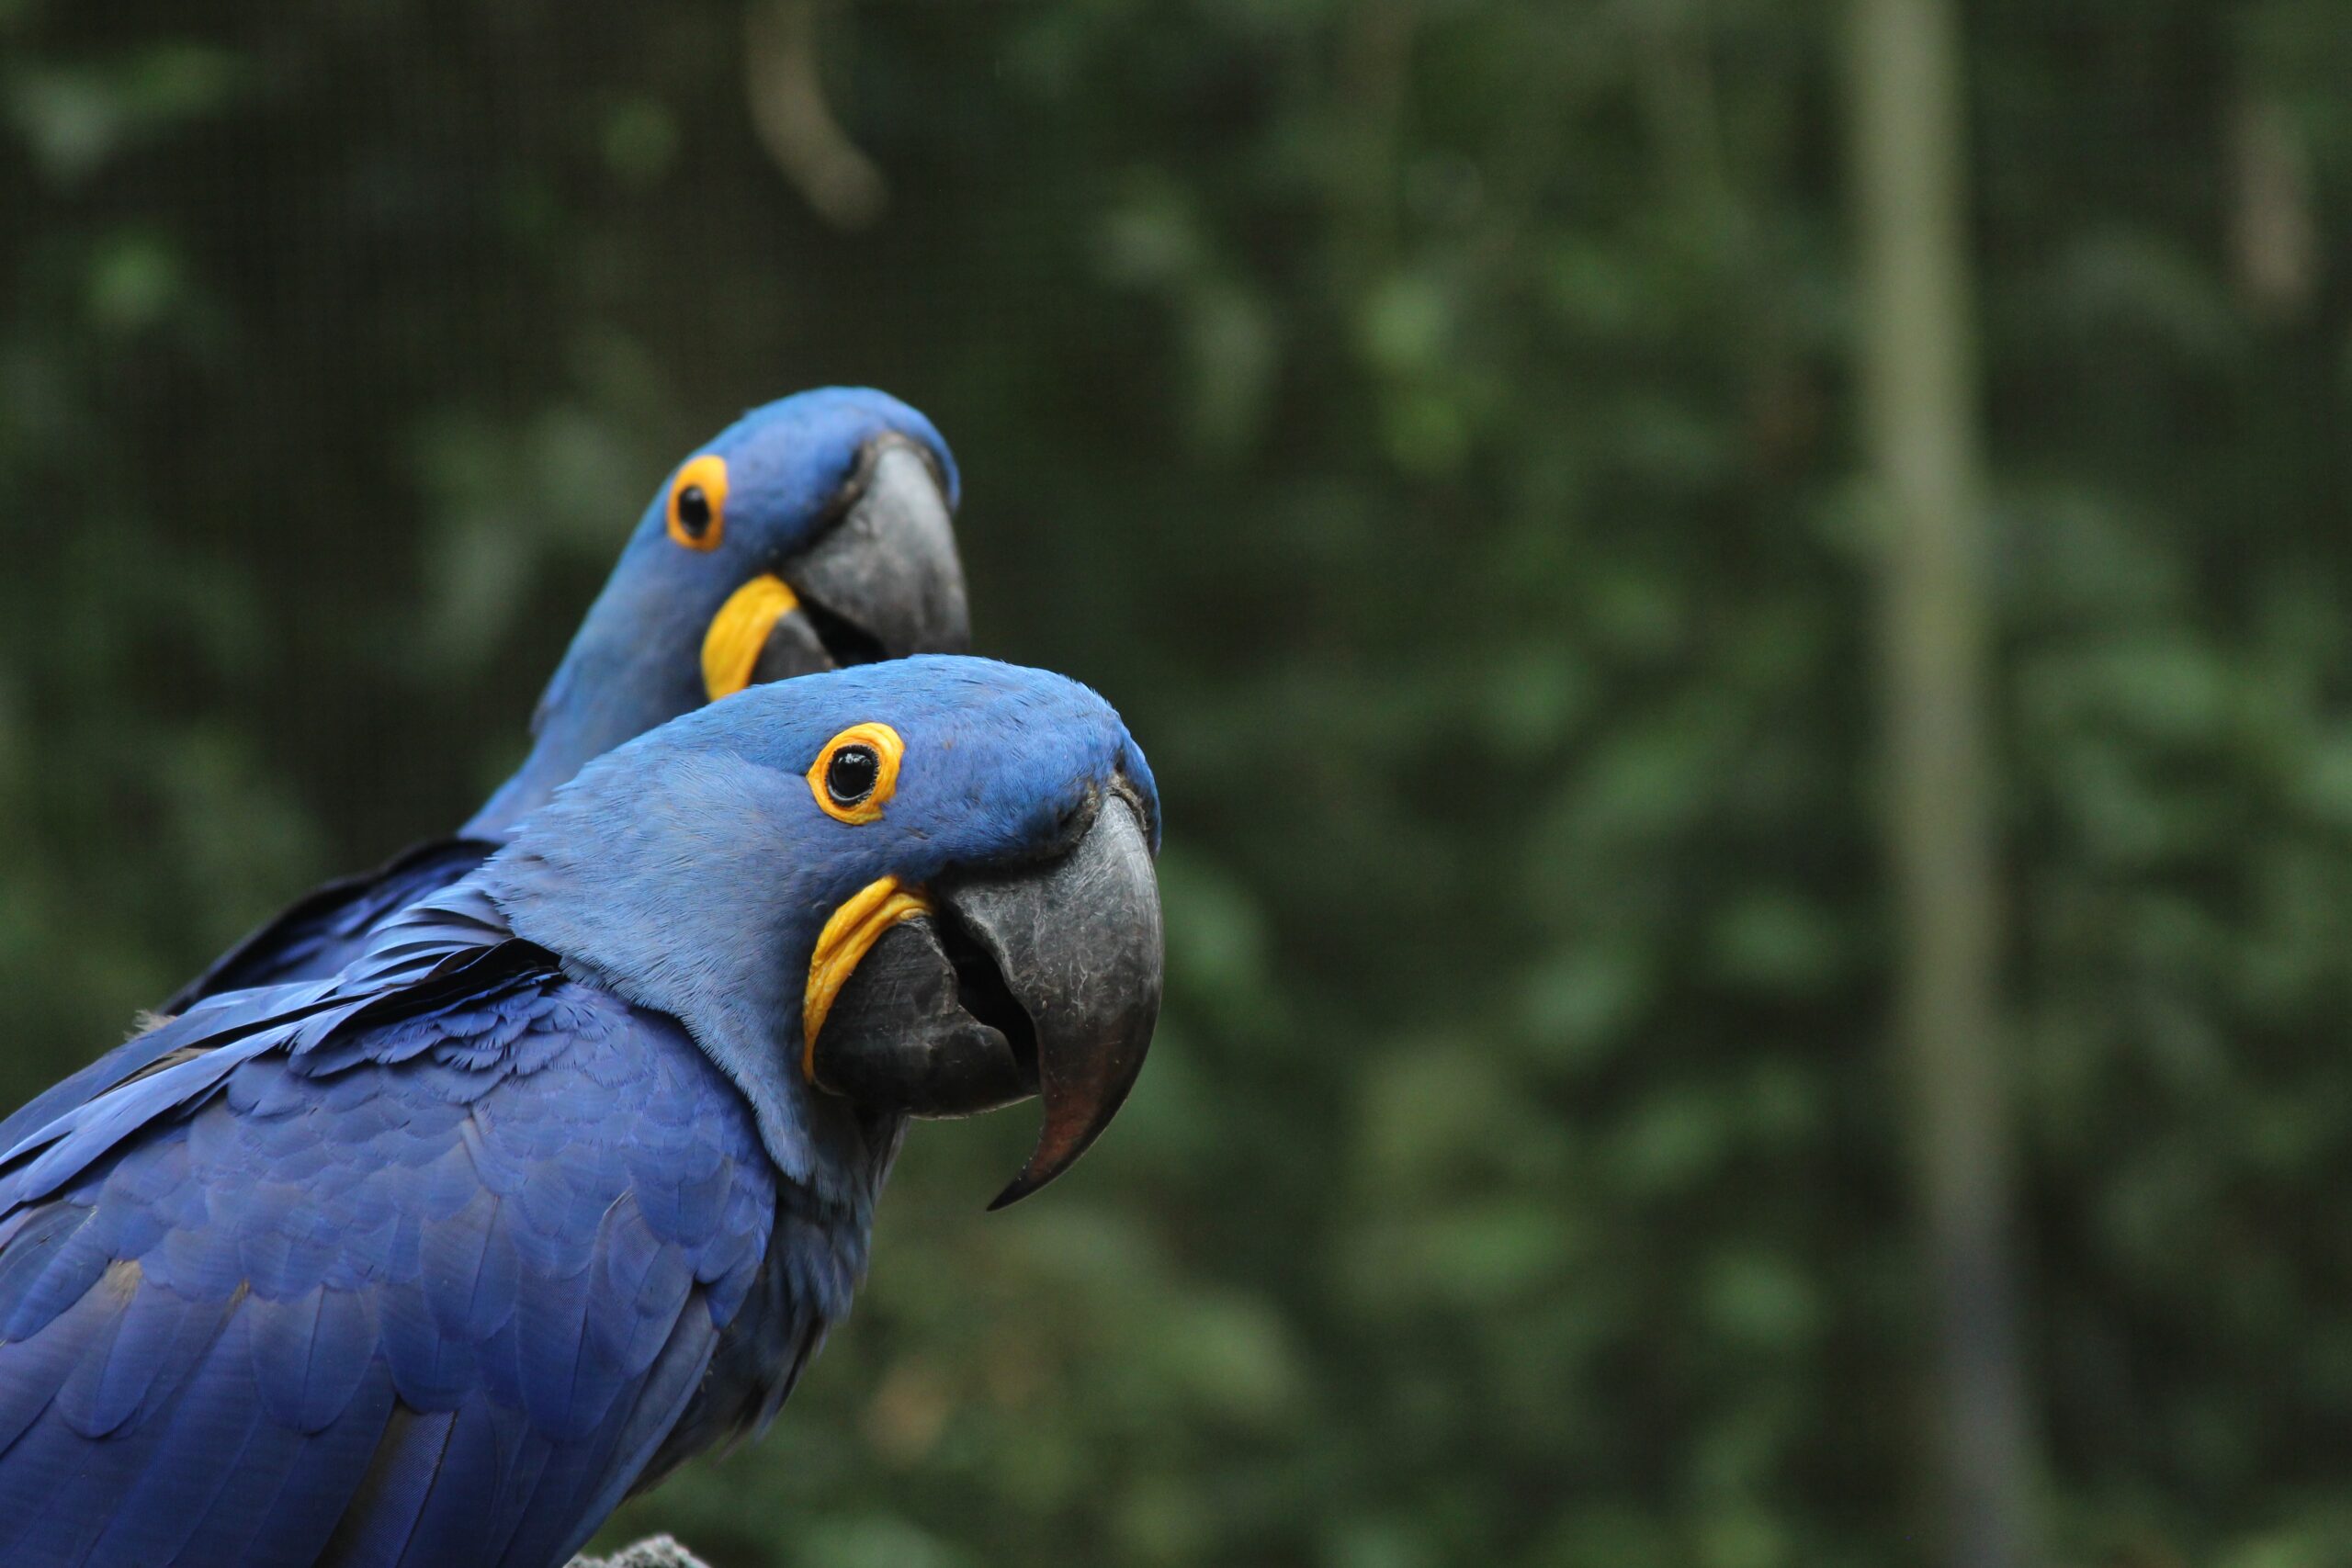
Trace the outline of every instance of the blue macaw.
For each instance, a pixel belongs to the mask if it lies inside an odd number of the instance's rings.
[[[875,1201],[909,1115],[967,1114],[1042,1092],[1045,1131],[1001,1203],[1058,1175],[1112,1117],[1141,1066],[1159,1000],[1159,805],[1148,765],[1112,708],[1073,681],[977,659],[918,657],[775,684],[705,707],[591,762],[481,866],[388,921],[339,976],[218,997],[135,1039],[106,1083],[44,1096],[0,1125],[0,1561],[15,1568],[555,1568],[621,1501],[697,1451],[770,1421],[863,1274]]]
[[[479,866],[517,823],[592,758],[684,712],[756,682],[918,652],[962,653],[968,646],[968,614],[950,517],[957,498],[957,471],[944,440],[922,414],[884,393],[864,389],[819,389],[756,409],[680,466],[651,502],[537,705],[531,750],[519,770],[454,837],[418,845],[380,868],[325,885],[254,931],[163,1004],[169,1014],[213,994],[332,974],[356,953],[379,921]]]

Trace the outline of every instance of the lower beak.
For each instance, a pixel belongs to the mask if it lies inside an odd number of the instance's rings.
[[[946,495],[921,449],[899,437],[884,437],[870,447],[842,513],[812,546],[775,573],[756,577],[737,590],[709,624],[702,649],[706,694],[712,702],[751,685],[849,665],[923,653],[961,653],[970,646],[965,584]]]
[[[966,1116],[1042,1093],[1045,1123],[1027,1164],[989,1206],[998,1209],[1044,1187],[1074,1163],[1113,1119],[1141,1069],[1159,1010],[1163,976],[1160,912],[1148,841],[1136,812],[1123,797],[1110,796],[1075,845],[1057,859],[1004,873],[942,880],[925,898],[876,886],[843,908],[858,918],[830,923],[811,971],[808,1073],[818,1086],[872,1109],[923,1116]],[[833,939],[863,949],[844,980]]]

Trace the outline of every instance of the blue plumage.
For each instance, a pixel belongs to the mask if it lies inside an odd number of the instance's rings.
[[[587,761],[707,701],[700,651],[711,623],[738,587],[766,572],[799,579],[802,600],[857,635],[854,649],[823,644],[814,630],[797,626],[806,643],[767,665],[763,678],[807,672],[832,659],[961,651],[966,643],[961,580],[950,537],[907,542],[883,524],[855,538],[837,538],[861,520],[845,516],[878,451],[893,443],[922,455],[948,509],[956,503],[960,480],[941,434],[921,412],[876,389],[830,388],[797,394],[751,412],[697,454],[724,460],[729,479],[723,527],[709,549],[684,548],[668,525],[674,476],[650,502],[542,697],[532,720],[533,746],[520,767],[456,836],[418,845],[378,869],[325,884],[254,931],[164,1003],[167,1014],[229,991],[331,975],[354,956],[385,917],[470,873]],[[910,620],[910,602],[945,596],[950,613]],[[811,552],[831,537],[834,556],[819,568]],[[836,592],[842,603],[821,604],[818,592]]]
[[[876,877],[951,878],[1061,853],[1075,807],[1119,789],[1157,823],[1148,770],[1110,708],[1071,682],[978,660],[917,659],[762,688],[677,721],[594,763],[485,866],[392,919],[338,976],[220,996],[153,1029],[0,1124],[0,1560],[17,1568],[354,1564],[554,1568],[626,1495],[709,1444],[765,1423],[851,1298],[901,1118],[818,1091],[797,1071],[802,976],[831,911]],[[805,774],[836,730],[872,720],[905,737],[904,772],[880,819],[852,827],[823,811]]]
[[[594,1527],[587,1506],[639,1474],[762,1275],[777,1183],[744,1102],[675,1022],[565,976],[554,958],[482,922],[390,972],[341,988],[356,999],[305,1017],[302,987],[256,993],[236,1008],[202,1010],[158,1031],[191,1059],[110,1091],[13,1151],[0,1190],[14,1234],[0,1255],[0,1399],[17,1435],[0,1457],[0,1532],[9,1562],[166,1562],[187,1540],[239,1540],[235,1562],[309,1563],[335,1531],[368,1547],[348,1560],[437,1564],[557,1562]],[[814,1291],[767,1303],[789,1337],[839,1314],[864,1256],[863,1230],[842,1225],[797,1238],[820,1252]],[[451,994],[415,1012],[414,965],[446,966],[476,953]],[[111,1548],[70,1517],[118,1521]],[[485,1547],[524,1536],[535,1556]]]

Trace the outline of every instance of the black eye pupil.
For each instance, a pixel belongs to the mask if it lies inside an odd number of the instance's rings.
[[[826,787],[828,795],[835,804],[845,807],[856,805],[871,794],[876,785],[880,768],[879,757],[872,748],[862,745],[850,745],[842,748],[834,754],[827,768]]]
[[[680,491],[677,500],[677,514],[682,527],[690,536],[700,537],[707,529],[711,521],[711,512],[708,499],[700,485],[689,485]]]

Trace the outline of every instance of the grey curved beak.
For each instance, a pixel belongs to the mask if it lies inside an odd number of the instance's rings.
[[[962,653],[969,649],[970,630],[964,574],[954,535],[951,511],[939,477],[923,450],[903,437],[888,436],[871,445],[841,518],[799,557],[784,564],[781,574],[800,598],[805,615],[781,619],[754,671],[754,681],[771,680],[837,664],[926,653]]]
[[[1113,1120],[1143,1066],[1161,998],[1163,958],[1160,908],[1149,842],[1134,807],[1112,795],[1072,846],[1056,860],[1003,872],[944,880],[932,889],[936,912],[899,925],[874,945],[835,1000],[810,1053],[818,1086],[875,1109],[923,1116],[967,1116],[1041,1093],[1045,1122],[1028,1162],[989,1207],[1001,1208],[1046,1186],[1078,1159]]]

